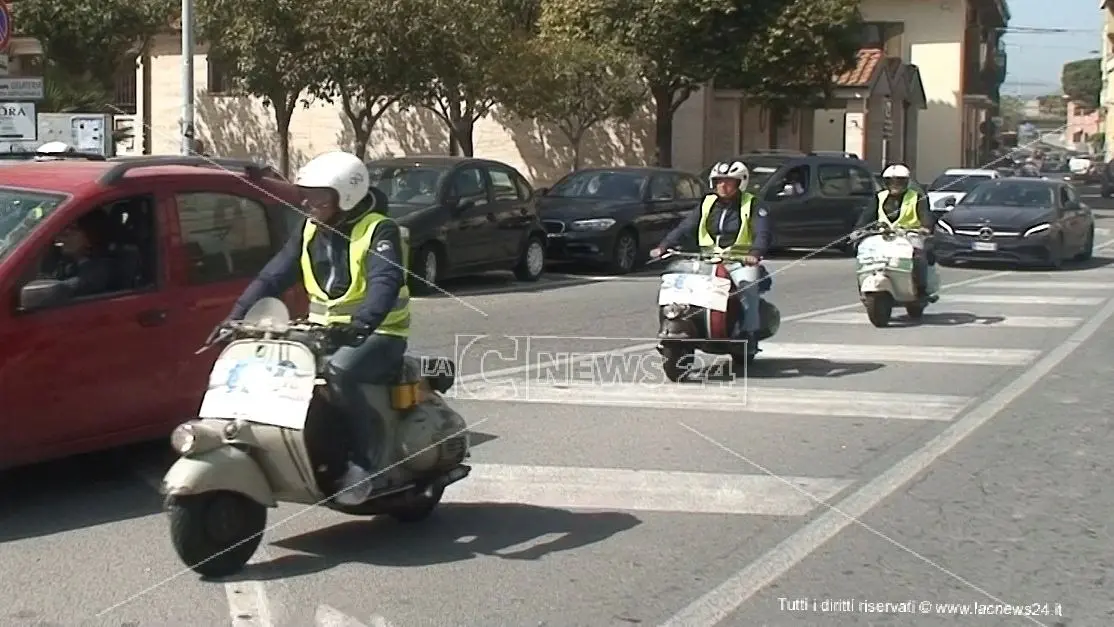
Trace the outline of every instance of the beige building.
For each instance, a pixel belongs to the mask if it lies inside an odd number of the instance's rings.
[[[673,160],[675,166],[698,172],[712,160],[746,150],[772,147],[854,152],[879,167],[884,161],[905,160],[915,165],[920,180],[930,180],[945,168],[977,165],[980,138],[979,125],[986,118],[999,67],[996,27],[1004,26],[1009,16],[1003,0],[863,0],[861,8],[867,27],[856,67],[839,78],[835,96],[825,109],[792,111],[776,120],[761,106],[747,106],[744,94],[710,87],[697,92],[675,116]],[[197,135],[212,153],[227,156],[255,156],[277,161],[278,144],[272,115],[256,100],[226,93],[219,68],[210,64],[202,50],[195,58]],[[572,152],[557,132],[496,112],[476,124],[475,155],[512,163],[537,184],[550,183],[569,170]],[[162,36],[137,66],[137,111],[147,123],[146,148],[152,153],[173,153],[179,150],[180,86],[180,45],[177,35]],[[381,120],[371,139],[369,152],[372,156],[447,152],[446,129],[430,113],[393,111]],[[633,121],[600,128],[584,141],[584,164],[643,164],[654,157],[653,128],[647,115]],[[323,151],[349,147],[351,134],[340,108],[317,102],[294,112],[291,135],[292,161],[295,165]]]
[[[1114,70],[1114,1],[1108,0],[1100,0],[1100,9],[1102,13],[1103,25],[1103,32],[1101,49],[1102,53],[1102,65],[1103,79],[1100,103],[1104,111],[1103,130],[1105,137],[1105,158],[1108,162],[1114,158],[1114,110],[1114,86],[1110,83],[1111,75]]]

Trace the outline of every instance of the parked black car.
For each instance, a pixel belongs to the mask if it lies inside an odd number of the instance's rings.
[[[947,215],[938,222],[933,244],[937,259],[944,264],[960,261],[991,261],[1059,268],[1065,260],[1087,260],[1093,255],[1095,220],[1090,209],[1084,204],[1073,186],[1062,181],[1030,178],[1005,178],[982,183],[962,198]]]
[[[796,247],[824,247],[850,234],[863,209],[876,203],[876,194],[883,189],[866,161],[790,151],[759,151],[722,159],[716,161],[742,161],[750,171],[749,191],[769,206],[773,232],[773,249]],[[853,248],[845,239],[838,247],[849,255]],[[706,187],[711,169],[710,165],[701,176]]]
[[[540,214],[548,235],[548,258],[602,265],[615,274],[628,273],[646,259],[650,250],[691,210],[695,208],[707,192],[695,175],[672,169],[641,167],[621,167],[602,169],[582,169],[565,176],[552,187],[541,189]]]
[[[435,285],[447,278],[498,270],[513,270],[518,280],[535,281],[543,274],[545,259],[545,232],[538,217],[536,197],[526,179],[513,167],[496,161],[473,158],[438,156],[415,156],[371,161],[367,164],[372,184],[382,190],[389,200],[389,214],[409,230],[412,273]],[[416,293],[430,290],[426,283],[412,278],[410,284]]]

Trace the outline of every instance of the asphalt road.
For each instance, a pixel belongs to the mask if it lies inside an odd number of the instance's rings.
[[[651,273],[616,279],[554,276],[528,289],[494,280],[455,285],[456,296],[425,298],[416,308],[415,352],[455,355],[465,375],[452,402],[473,425],[474,476],[449,489],[444,506],[427,522],[413,526],[285,506],[271,512],[272,525],[254,564],[236,581],[203,581],[181,567],[170,547],[155,485],[169,460],[159,443],[0,474],[0,581],[6,583],[0,625],[396,626],[811,625],[1110,625],[1107,571],[1114,554],[1107,521],[1114,499],[1108,489],[1111,387],[1114,301],[1114,244],[1093,261],[1054,273],[942,268],[946,292],[921,324],[881,330],[868,326],[857,303],[850,260],[833,256],[775,260],[774,299],[787,321],[753,366],[737,380],[664,384],[651,351],[657,281]],[[1035,616],[943,616],[975,603],[1029,605]],[[1100,243],[1114,237],[1114,205],[1087,197],[1099,211]],[[568,353],[606,353],[569,370],[552,364]]]

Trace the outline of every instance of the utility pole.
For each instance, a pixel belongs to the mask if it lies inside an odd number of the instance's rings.
[[[181,0],[181,84],[182,100],[181,123],[181,154],[188,155],[192,154],[194,132],[194,29],[193,0]]]

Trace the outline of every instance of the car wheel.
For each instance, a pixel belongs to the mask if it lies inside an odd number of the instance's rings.
[[[535,236],[531,236],[524,249],[522,256],[514,270],[516,278],[521,281],[533,282],[538,280],[544,272],[545,262],[545,245],[541,238]]]
[[[1063,264],[1063,239],[1059,239],[1049,245],[1047,267],[1053,270],[1058,270],[1062,268]]]
[[[1082,249],[1079,254],[1074,257],[1074,261],[1086,261],[1092,258],[1093,254],[1095,229],[1092,225],[1089,231]]]
[[[638,260],[638,241],[633,231],[625,230],[617,234],[608,268],[610,273],[618,275],[627,274],[633,270]]]
[[[444,260],[439,247],[433,244],[428,244],[419,250],[415,256],[410,279],[411,290],[417,294],[428,294],[435,291],[441,276],[441,272],[444,266]]]

